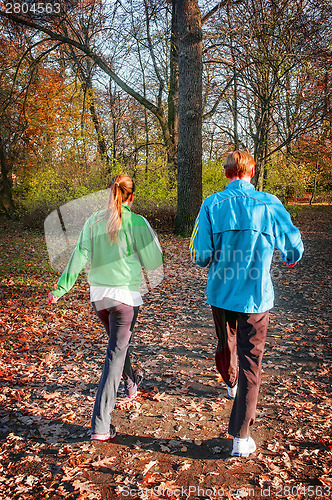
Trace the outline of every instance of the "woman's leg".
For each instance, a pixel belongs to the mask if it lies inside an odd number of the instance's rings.
[[[104,366],[97,392],[93,413],[91,427],[92,433],[99,434],[108,434],[110,430],[111,417],[110,413],[114,408],[118,389],[123,371],[131,335],[131,327],[134,316],[134,307],[117,302],[117,304],[107,310],[109,325],[109,339]],[[98,316],[105,321],[105,310],[97,310]]]
[[[138,378],[135,371],[133,370],[130,359],[130,347],[129,347],[126,355],[123,372],[122,374],[124,381],[127,394],[130,396],[137,392],[137,388]],[[133,332],[134,326],[136,322],[139,309],[139,306],[137,306],[132,309],[134,309],[134,313],[130,328],[131,333]]]

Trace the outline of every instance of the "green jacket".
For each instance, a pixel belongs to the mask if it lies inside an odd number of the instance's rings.
[[[122,204],[122,224],[117,236],[117,241],[112,243],[107,233],[108,211],[104,210],[94,213],[86,222],[81,232],[75,249],[72,254],[66,267],[58,281],[56,290],[52,291],[53,296],[61,297],[72,288],[81,270],[90,262],[90,267],[88,278],[91,286],[103,286],[134,291],[139,291],[142,277],[142,266],[147,270],[154,270],[161,266],[163,262],[162,252],[157,238],[146,219],[138,214],[133,213],[127,205]]]

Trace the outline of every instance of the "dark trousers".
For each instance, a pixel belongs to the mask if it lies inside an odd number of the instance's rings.
[[[105,434],[109,433],[111,420],[111,412],[114,408],[118,389],[120,384],[121,378],[123,376],[127,388],[132,387],[136,382],[136,377],[131,365],[130,358],[128,350],[131,336],[137,317],[139,307],[134,307],[118,302],[106,299],[92,304],[98,316],[104,325],[109,336],[109,340],[102,375],[99,383],[93,413],[91,427],[93,433]]]
[[[227,386],[232,387],[238,382],[237,393],[233,405],[230,418],[228,432],[233,436],[246,439],[249,435],[249,427],[255,422],[255,415],[261,379],[262,361],[268,326],[269,320],[269,311],[263,313],[251,314],[230,311],[211,306],[218,340],[216,355],[216,366]]]

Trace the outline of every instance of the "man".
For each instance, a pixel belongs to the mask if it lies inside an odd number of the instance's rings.
[[[224,191],[213,194],[204,201],[196,221],[190,244],[190,252],[193,262],[202,267],[209,265],[209,271],[207,285],[207,303],[211,305],[218,341],[216,356],[216,366],[227,386],[229,398],[234,399],[228,431],[234,438],[232,456],[248,456],[256,450],[256,444],[250,435],[249,428],[254,423],[261,376],[263,354],[269,319],[269,310],[273,307],[274,299],[270,270],[273,253],[275,247],[281,251],[283,261],[288,267],[292,267],[301,259],[303,248],[300,232],[292,223],[289,214],[278,199],[270,194],[256,191],[251,182],[255,172],[255,162],[251,155],[242,151],[235,151],[227,155],[224,166],[229,183]]]

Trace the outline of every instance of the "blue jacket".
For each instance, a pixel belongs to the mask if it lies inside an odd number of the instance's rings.
[[[257,313],[264,312],[272,308],[274,303],[274,295],[270,272],[272,258],[275,247],[281,251],[283,261],[289,264],[299,261],[303,253],[303,245],[299,230],[293,225],[289,214],[278,199],[271,194],[256,191],[253,185],[246,181],[237,180],[230,183],[224,191],[213,194],[204,201],[195,224],[190,243],[190,254],[193,262],[202,267],[209,265],[209,271],[207,285],[207,304],[228,310],[249,313]]]

